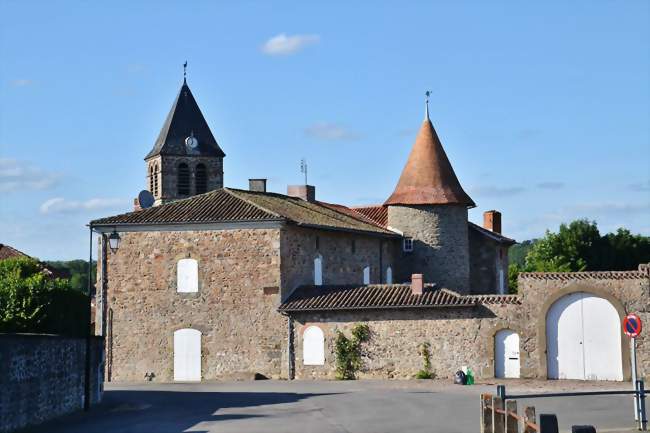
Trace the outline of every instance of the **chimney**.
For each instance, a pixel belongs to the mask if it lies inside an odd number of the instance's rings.
[[[501,217],[501,213],[495,210],[492,210],[484,212],[484,218],[483,227],[495,233],[500,234],[502,230]]]
[[[292,197],[296,197],[309,202],[315,202],[315,186],[309,185],[289,185],[287,189],[287,195]]]
[[[261,178],[257,178],[259,179],[249,179],[249,191],[262,192],[266,192],[266,185],[267,179]]]
[[[412,294],[415,295],[422,295],[423,293],[423,274],[412,274],[411,279],[411,284]]]
[[[133,209],[134,212],[141,211],[142,209],[141,204],[140,206],[139,198],[135,197],[137,198],[134,198],[133,203],[134,208]]]

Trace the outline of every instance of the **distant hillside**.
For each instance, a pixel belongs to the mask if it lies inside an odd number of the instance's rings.
[[[70,284],[73,289],[86,293],[88,286],[88,261],[78,259],[80,260],[62,261],[50,261],[44,262],[50,267],[70,275]],[[91,288],[93,295],[95,291],[94,284],[96,280],[96,261],[93,261],[91,272],[91,276],[92,286]]]

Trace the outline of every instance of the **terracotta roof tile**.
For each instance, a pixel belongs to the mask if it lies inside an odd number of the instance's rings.
[[[316,311],[375,309],[437,308],[442,307],[473,307],[479,303],[479,299],[462,295],[446,289],[438,288],[433,284],[425,284],[423,295],[412,295],[410,284],[374,285],[315,286],[304,286],[297,288],[279,308],[281,312]]]
[[[640,264],[640,270],[620,271],[599,271],[577,272],[525,272],[519,274],[519,278],[525,279],[546,280],[560,280],[564,281],[573,280],[587,280],[591,279],[602,280],[644,279],[650,278],[650,272]]]
[[[355,206],[351,207],[352,210],[357,212],[363,215],[383,227],[387,227],[388,223],[388,208],[382,205],[375,205],[373,206]]]

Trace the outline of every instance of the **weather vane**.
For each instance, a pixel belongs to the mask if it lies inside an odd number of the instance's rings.
[[[183,63],[184,73],[184,82],[186,82],[186,74],[187,64],[188,64],[186,60],[184,64]]]
[[[304,158],[302,158],[300,164],[300,169],[302,174],[303,172],[305,180],[305,185],[309,184],[308,183],[307,177],[307,173],[308,169],[306,159]]]
[[[429,90],[428,89],[425,93],[426,98],[425,101],[425,119],[428,119],[429,117],[429,99],[432,92]]]

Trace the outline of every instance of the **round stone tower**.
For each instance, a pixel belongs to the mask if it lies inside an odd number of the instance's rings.
[[[411,273],[422,273],[425,281],[463,293],[470,293],[468,221],[467,209],[476,205],[463,189],[458,180],[429,118],[427,106],[425,118],[395,190],[384,204],[388,209],[388,226],[403,233],[404,240],[400,270],[401,280],[407,280]]]

